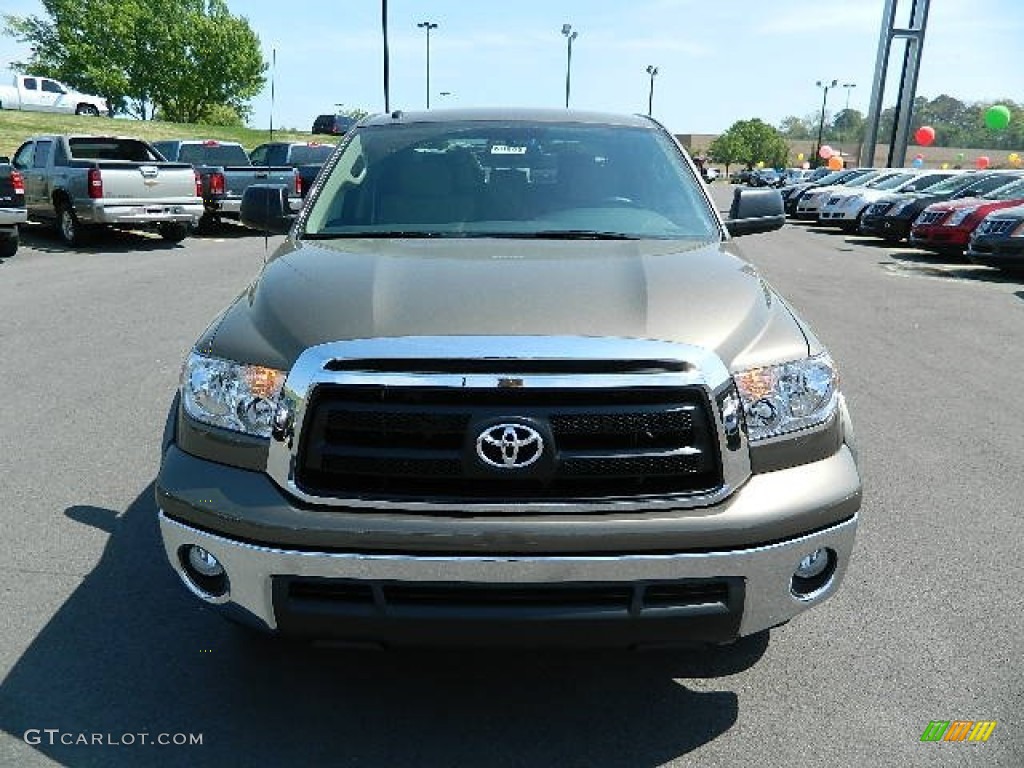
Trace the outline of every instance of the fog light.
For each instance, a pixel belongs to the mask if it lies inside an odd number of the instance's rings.
[[[831,583],[837,567],[837,556],[835,552],[826,548],[819,548],[803,557],[799,562],[793,574],[791,582],[791,590],[793,595],[800,600],[810,600],[822,593]]]
[[[188,563],[200,574],[207,577],[217,577],[224,574],[224,570],[217,558],[213,555],[201,547],[197,546],[191,546],[188,551]]]
[[[827,568],[829,560],[827,550],[819,548],[802,559],[797,568],[794,575],[799,578],[810,579],[821,574]]]
[[[223,602],[228,592],[229,586],[228,578],[225,568],[213,554],[198,545],[188,545],[179,549],[178,554],[182,569],[182,578],[191,591],[204,600],[211,602]]]

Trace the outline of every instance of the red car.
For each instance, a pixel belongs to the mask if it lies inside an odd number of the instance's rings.
[[[928,206],[913,223],[910,234],[910,243],[917,247],[936,252],[962,254],[973,231],[991,211],[1024,204],[1024,178],[1019,178],[983,196],[945,201]]]

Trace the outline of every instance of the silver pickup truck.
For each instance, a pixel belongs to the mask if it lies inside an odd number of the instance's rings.
[[[185,238],[204,211],[196,173],[189,164],[165,162],[148,142],[135,138],[111,136],[41,135],[26,140],[15,153],[12,164],[23,176],[29,218],[54,223],[61,237],[68,245],[80,245],[90,229],[105,226],[134,228],[154,226],[165,240],[178,242]]]
[[[243,193],[253,184],[280,184],[286,186],[296,201],[300,200],[302,195],[301,178],[298,170],[289,165],[254,165],[242,145],[236,142],[225,142],[209,139],[205,140],[168,140],[154,142],[153,146],[168,160],[189,163],[194,167],[200,179],[205,210],[201,226],[206,227],[218,224],[222,218],[238,219]]]

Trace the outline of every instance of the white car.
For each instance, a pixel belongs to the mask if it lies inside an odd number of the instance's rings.
[[[106,100],[99,96],[81,93],[58,81],[50,78],[27,75],[14,75],[11,85],[0,85],[0,109],[52,112],[96,116],[102,114],[106,115],[110,113]]]
[[[802,194],[797,203],[796,214],[796,219],[804,219],[817,220],[820,209],[835,192],[843,193],[856,188],[861,188],[872,182],[885,177],[889,169],[874,169],[846,184],[834,185],[813,188]]]
[[[837,226],[845,232],[853,232],[857,230],[862,214],[873,203],[892,193],[921,191],[957,173],[956,171],[923,171],[897,169],[895,173],[868,183],[864,188],[854,189],[845,192],[837,191],[830,195],[819,210],[818,219],[819,224],[827,226]]]

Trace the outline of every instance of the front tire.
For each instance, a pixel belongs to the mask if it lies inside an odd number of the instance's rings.
[[[76,115],[96,117],[100,114],[98,109],[95,105],[89,104],[79,104],[74,112]]]
[[[179,222],[166,222],[158,225],[158,232],[163,239],[171,243],[178,243],[184,240],[190,233],[191,229],[188,224]]]
[[[0,258],[6,258],[13,257],[17,252],[20,242],[19,234],[16,230],[13,234],[0,238]]]

